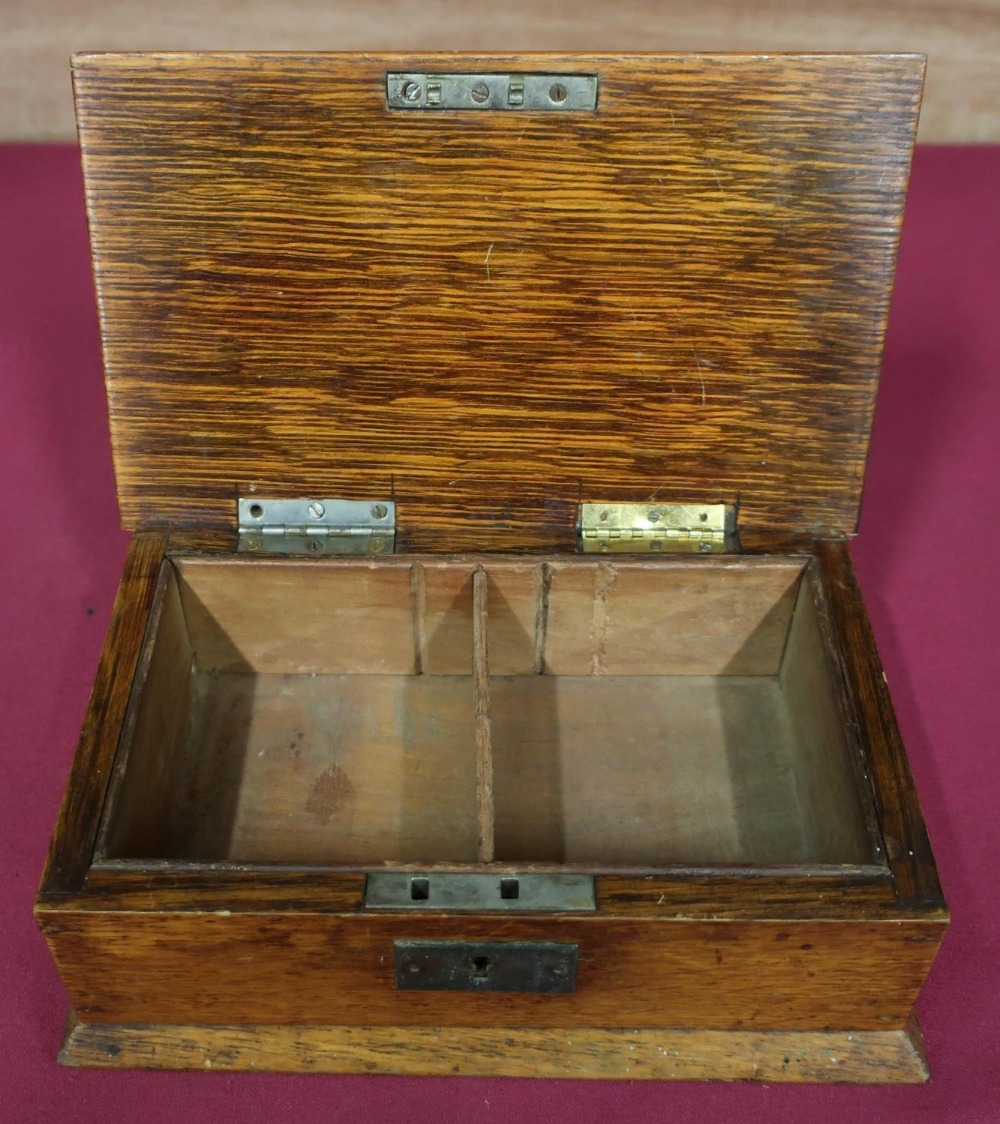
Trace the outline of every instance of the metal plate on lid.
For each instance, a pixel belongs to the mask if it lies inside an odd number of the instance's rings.
[[[552,74],[496,74],[456,73],[436,74],[409,72],[387,74],[387,103],[391,109],[466,110],[505,110],[525,112],[593,112],[597,106],[598,80],[596,75]]]

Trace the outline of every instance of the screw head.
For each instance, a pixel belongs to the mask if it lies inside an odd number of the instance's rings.
[[[488,85],[482,81],[474,84],[471,90],[471,96],[474,101],[481,104],[487,101],[490,93]]]
[[[388,509],[387,506],[381,503],[377,503],[371,506],[371,514],[374,519],[382,519],[386,517],[388,513]]]
[[[549,99],[555,103],[560,103],[566,100],[568,93],[566,86],[557,82],[550,87],[549,94]]]
[[[323,548],[323,544],[319,539],[311,538],[307,543],[307,549],[311,552],[320,552]]]
[[[661,518],[661,514],[659,510],[653,509],[648,512],[647,518],[650,523],[655,523],[659,522]]]
[[[422,89],[419,83],[410,81],[404,84],[401,91],[402,98],[409,102],[415,102],[419,101],[422,95]]]
[[[315,519],[320,519],[325,513],[325,507],[320,501],[311,501],[308,506],[308,512],[311,517]]]
[[[712,551],[712,547],[710,543],[704,541],[699,543],[699,551],[703,553],[708,553]]]

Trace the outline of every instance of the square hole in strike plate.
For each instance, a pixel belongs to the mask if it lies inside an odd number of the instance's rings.
[[[519,880],[516,878],[502,878],[500,882],[500,898],[506,900],[514,900],[519,898]]]
[[[492,967],[492,962],[490,957],[481,955],[472,958],[471,965],[471,978],[476,981],[483,981],[488,978]]]
[[[427,901],[429,898],[429,880],[426,878],[413,878],[410,882],[410,896],[412,901]]]

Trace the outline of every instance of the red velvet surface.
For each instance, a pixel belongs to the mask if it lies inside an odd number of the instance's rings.
[[[1000,586],[995,573],[1000,550],[1000,149],[927,148],[917,153],[862,517],[854,551],[954,921],[919,1007],[934,1075],[928,1086],[886,1088],[206,1074],[76,1071],[55,1065],[66,998],[31,915],[31,904],[91,685],[128,540],[118,527],[79,172],[73,148],[7,147],[0,150],[0,479],[3,491],[0,561],[0,902],[4,911],[0,952],[0,1119],[17,1122],[134,1120],[165,1122],[378,1119],[490,1121],[693,1121],[852,1120],[1000,1121],[998,798],[1000,783],[996,707],[1000,686]]]

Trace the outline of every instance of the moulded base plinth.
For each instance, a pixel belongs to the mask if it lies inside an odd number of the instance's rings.
[[[441,1075],[674,1080],[733,1080],[835,1083],[921,1083],[929,1077],[919,1026],[914,1018],[904,1027],[875,1031],[765,1031],[653,1029],[446,1028],[267,1025],[246,1026],[106,1025],[82,1022],[71,1016],[60,1056],[61,1063],[75,1066],[239,1071],[248,1070],[427,1076]]]

